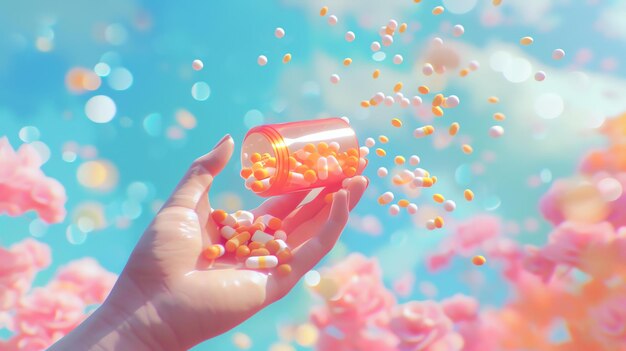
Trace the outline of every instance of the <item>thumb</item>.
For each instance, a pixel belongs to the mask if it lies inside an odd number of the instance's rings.
[[[182,207],[190,209],[196,209],[202,199],[206,199],[207,194],[215,176],[222,170],[231,158],[234,148],[234,142],[230,135],[226,134],[218,143],[212,151],[196,159],[192,164],[166,203],[162,208],[175,207]]]

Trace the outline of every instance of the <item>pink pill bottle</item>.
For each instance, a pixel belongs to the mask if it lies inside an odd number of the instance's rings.
[[[327,186],[338,183],[349,177],[360,174],[368,162],[361,154],[356,134],[348,122],[340,118],[329,118],[258,126],[249,130],[244,139],[241,152],[241,176],[245,181],[245,186],[260,196],[266,197]]]

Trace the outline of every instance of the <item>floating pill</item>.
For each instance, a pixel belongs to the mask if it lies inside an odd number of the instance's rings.
[[[534,77],[536,81],[544,81],[546,77],[546,73],[543,71],[540,71],[536,72]]]
[[[278,275],[283,276],[289,275],[292,271],[292,269],[291,265],[287,264],[279,264],[276,269],[278,274]]]
[[[445,9],[444,8],[443,6],[435,6],[437,7],[433,8],[432,13],[434,15],[439,15],[443,13]]]
[[[495,104],[499,102],[499,98],[495,96],[491,96],[488,98],[488,102],[494,104]]]
[[[502,121],[506,119],[506,116],[502,113],[498,112],[493,114],[493,119],[498,121]]]
[[[426,228],[429,230],[434,230],[436,228],[435,221],[432,219],[431,219],[426,222]]]
[[[386,151],[384,149],[378,148],[377,148],[375,152],[377,156],[382,157],[386,156]]]
[[[397,128],[403,127],[401,126],[403,125],[401,120],[397,118],[393,118],[391,121],[392,126],[396,127]]]
[[[375,41],[371,43],[370,48],[373,52],[376,52],[380,50],[381,49],[381,45],[380,42],[376,41]]]
[[[278,257],[270,255],[268,256],[262,256],[248,257],[245,262],[245,266],[248,268],[260,269],[267,268],[272,268],[278,266]]]
[[[332,74],[330,77],[330,79],[331,83],[335,84],[339,83],[340,79],[339,75],[337,74]]]
[[[471,154],[473,151],[473,149],[471,145],[467,144],[463,144],[462,147],[462,151],[466,154]]]
[[[444,196],[440,194],[434,194],[433,196],[433,200],[438,203],[443,203],[445,200]]]
[[[370,137],[368,137],[365,141],[365,145],[370,148],[373,148],[371,147],[375,146],[375,142],[376,143],[374,139]]]
[[[351,31],[348,31],[345,35],[345,40],[349,42],[353,42],[354,41],[356,37],[355,38],[355,33]]]
[[[387,106],[392,106],[394,103],[394,98],[391,96],[386,96],[384,99],[383,103]]]
[[[470,70],[475,71],[479,69],[480,67],[480,63],[478,61],[474,60],[473,60],[469,62],[468,66]]]
[[[429,177],[429,172],[422,168],[416,168],[413,172],[414,176],[417,177]]]
[[[398,30],[400,33],[404,33],[405,32],[407,28],[407,24],[406,23],[402,23],[399,27]]]
[[[401,82],[399,82],[394,85],[393,91],[397,93],[398,91],[399,93],[403,86],[403,83]]]
[[[419,85],[418,90],[419,92],[424,95],[428,94],[430,91],[429,87],[424,85],[420,86]]]
[[[451,124],[449,128],[449,135],[453,136],[457,134],[460,128],[460,127],[459,123],[455,122]]]
[[[350,58],[345,58],[343,61],[343,65],[345,66],[349,66],[352,62],[352,59]]]
[[[419,156],[415,155],[411,155],[409,158],[409,164],[413,166],[417,166],[420,162],[420,160]]]
[[[259,55],[257,59],[257,62],[259,66],[265,66],[267,64],[268,60],[266,56],[264,55]]]
[[[407,207],[407,212],[412,215],[416,214],[418,211],[418,206],[416,204],[412,203],[410,203]]]
[[[285,30],[283,28],[279,27],[275,29],[274,34],[276,38],[283,38],[285,34]]]
[[[379,141],[384,144],[389,142],[389,138],[388,137],[384,135],[380,135],[379,137]]]
[[[444,221],[442,217],[438,216],[434,219],[435,228],[442,228],[444,225]]]
[[[394,55],[393,59],[393,63],[396,64],[401,64],[403,61],[403,56],[399,54],[395,54],[397,55]]]
[[[371,106],[372,105],[368,102],[370,101],[364,100],[360,102],[361,107],[362,107],[366,108]]]
[[[201,60],[197,59],[196,59],[192,61],[192,68],[197,71],[201,70],[203,67],[203,62]]]
[[[388,175],[388,170],[384,167],[379,167],[377,171],[377,175],[382,178]]]
[[[504,130],[502,126],[491,126],[489,130],[489,135],[494,138],[498,138],[502,136],[504,134]]]
[[[565,57],[565,51],[562,49],[555,49],[552,54],[552,58],[555,60],[560,60]]]
[[[394,163],[397,165],[403,165],[405,162],[405,158],[402,156],[396,156],[394,159]]]
[[[454,108],[458,106],[460,102],[460,99],[455,95],[450,95],[444,99],[443,104],[442,102],[443,107],[448,108]]]
[[[400,207],[398,205],[394,204],[389,207],[389,211],[390,215],[395,216],[399,214],[400,212]]]
[[[326,15],[328,11],[328,7],[326,6],[325,6],[321,8],[320,11],[320,16],[324,16]]]
[[[456,208],[456,203],[452,200],[447,200],[443,202],[443,207],[445,211],[450,212],[454,211]]]
[[[369,148],[365,146],[361,146],[359,149],[360,151],[360,155],[361,157],[365,157],[365,156],[369,155],[370,150],[369,149]]]
[[[436,94],[432,101],[432,106],[440,106],[443,104],[444,100],[444,95],[442,94]]]
[[[378,199],[378,203],[381,205],[385,205],[393,201],[394,197],[394,194],[391,192],[384,192]]]
[[[468,189],[464,190],[464,198],[468,201],[472,201],[474,198],[474,194],[471,189]]]
[[[432,125],[429,125],[418,128],[416,128],[413,133],[414,137],[419,138],[433,134],[433,133],[435,130],[433,126]]]
[[[406,208],[410,204],[408,200],[404,199],[402,199],[398,201],[398,206],[402,208]]]
[[[520,44],[525,46],[530,45],[534,42],[534,39],[532,37],[528,36],[524,37],[523,36],[520,40]]]
[[[282,61],[284,62],[282,63],[287,63],[291,61],[292,57],[293,56],[289,53],[288,53],[284,55]]]
[[[225,254],[225,249],[223,245],[218,244],[214,244],[205,249],[203,252],[204,257],[209,260],[213,260],[220,257]]]
[[[434,73],[434,69],[432,65],[429,63],[425,63],[422,68],[422,73],[427,76],[429,76],[433,74]]]
[[[464,34],[464,28],[462,25],[458,24],[452,28],[452,32],[455,37],[458,37]]]
[[[421,97],[417,96],[413,96],[411,99],[411,104],[414,106],[418,106],[422,105],[423,102]]]
[[[393,37],[390,35],[387,34],[382,37],[382,45],[385,46],[389,46],[393,44]]]
[[[332,25],[336,25],[338,23],[338,19],[337,16],[333,15],[330,15],[328,19],[328,24]]]
[[[486,259],[484,256],[480,255],[477,255],[472,258],[472,263],[477,266],[481,266],[485,264],[486,263]]]

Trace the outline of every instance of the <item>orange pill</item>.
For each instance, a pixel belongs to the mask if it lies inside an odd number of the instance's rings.
[[[271,253],[265,248],[258,248],[256,249],[252,249],[250,253],[250,256],[267,256]]]
[[[464,198],[468,201],[472,201],[474,198],[474,194],[471,189],[468,189],[464,190]]]
[[[303,175],[306,182],[313,183],[317,181],[317,176],[315,172],[316,171],[310,170],[306,170]]]
[[[348,156],[352,156],[359,157],[359,150],[355,148],[351,148],[347,150],[347,154]]]
[[[472,258],[472,263],[477,266],[481,266],[485,264],[486,263],[486,259],[484,256],[480,255],[477,255]]]
[[[343,61],[343,65],[345,66],[349,66],[352,62],[352,59],[350,58],[345,58]]]
[[[495,104],[499,102],[499,98],[495,96],[491,96],[488,98],[488,102],[494,104]]]
[[[250,161],[254,163],[261,161],[262,158],[260,154],[258,153],[252,153],[250,157]]]
[[[263,169],[265,167],[263,163],[264,162],[258,161],[260,162],[255,162],[252,166],[252,171],[255,171],[259,169]]]
[[[403,124],[401,120],[397,118],[393,118],[391,121],[392,126],[398,128],[402,127]]]
[[[442,117],[444,114],[444,113],[443,109],[439,106],[433,106],[431,110],[432,110],[433,114],[438,117]]]
[[[265,187],[263,183],[260,181],[259,180],[252,182],[252,183],[250,187],[253,192],[260,192],[264,191]]]
[[[372,76],[375,80],[376,79],[380,76],[380,71],[379,69],[375,69],[373,73],[372,72]]]
[[[361,101],[360,105],[365,108],[370,107],[370,104],[368,100],[364,100],[362,101]]]
[[[263,247],[264,245],[262,243],[258,242],[252,242],[247,245],[250,250],[255,250]]]
[[[262,180],[268,178],[269,178],[269,173],[266,168],[265,170],[263,167],[263,169],[259,169],[254,171],[254,177],[258,180]]]
[[[357,171],[358,170],[354,167],[348,167],[344,170],[344,174],[348,177],[352,177],[356,175]]]
[[[460,127],[459,123],[455,122],[451,124],[449,128],[449,134],[452,136],[456,135],[458,132],[460,128]]]
[[[402,208],[406,208],[410,204],[408,200],[404,199],[402,199],[398,201],[398,206]]]
[[[265,161],[265,165],[269,167],[275,167],[276,165],[276,158],[272,157],[271,157],[266,160]]]
[[[424,95],[429,93],[430,91],[429,87],[424,85],[423,85],[419,87],[418,88],[419,93],[424,94]]]
[[[397,165],[403,165],[405,162],[405,158],[402,156],[396,156],[394,159],[394,163]]]
[[[444,100],[445,99],[443,94],[438,94],[433,98],[432,105],[433,106],[440,106],[443,104]]]
[[[397,93],[398,92],[402,89],[403,85],[403,83],[401,82],[399,82],[394,85],[393,91]]]
[[[492,4],[495,6],[499,6],[502,2],[502,0],[492,0]]]
[[[468,75],[470,71],[467,69],[463,69],[459,72],[459,76],[462,77],[466,77]]]
[[[269,252],[271,254],[275,254],[280,248],[280,244],[275,240],[268,240],[270,241],[266,242],[265,247]]]
[[[213,260],[221,256],[224,252],[224,248],[220,245],[211,245],[203,251],[203,255],[206,259],[211,260]]]
[[[327,205],[328,204],[332,203],[333,199],[333,193],[329,193],[324,196],[324,201]]]
[[[285,276],[291,273],[292,271],[292,267],[288,264],[280,264],[282,265],[278,265],[276,269],[277,269],[277,273],[282,276]]]
[[[240,172],[240,176],[245,179],[246,179],[251,176],[253,172],[252,169],[248,168],[243,168]]]
[[[319,142],[317,146],[317,151],[321,154],[322,154],[326,153],[329,149],[329,147],[328,143],[324,142]]]
[[[399,31],[400,33],[404,33],[405,32],[407,28],[407,24],[406,23],[402,23],[399,27]]]
[[[289,159],[289,169],[292,170],[296,168],[297,166],[298,161],[292,156],[290,156]]]
[[[444,225],[444,221],[442,217],[438,216],[434,219],[435,227],[438,228],[442,228]]]
[[[247,232],[243,232],[230,239],[226,242],[225,247],[227,252],[234,252],[240,245],[244,245],[250,238],[251,237],[249,233]]]
[[[438,194],[434,194],[433,196],[433,200],[438,203],[442,203],[446,200],[445,199],[443,196],[444,195]]]
[[[228,215],[225,211],[220,209],[215,209],[211,214],[213,220],[217,223],[221,223],[226,219]]]
[[[290,249],[286,248],[285,249],[275,254],[278,259],[278,262],[282,264],[283,263],[287,263],[291,261],[293,257],[293,255]]]
[[[288,53],[284,55],[282,61],[284,62],[282,63],[287,63],[291,61],[292,57],[293,56],[289,53]]]
[[[506,116],[502,113],[498,112],[493,115],[493,119],[498,121],[502,121],[506,119]]]
[[[249,246],[242,245],[236,248],[236,257],[238,257],[240,258],[249,256],[251,251],[248,247]]]
[[[444,8],[443,6],[435,6],[437,7],[433,8],[432,13],[434,15],[439,15],[443,13],[445,9]]]
[[[267,227],[272,230],[278,230],[281,228],[282,224],[282,223],[281,219],[274,217],[272,217],[268,222]]]
[[[389,142],[389,138],[386,136],[383,135],[379,136],[379,141],[384,144],[388,142]]]
[[[422,186],[425,187],[431,187],[434,183],[432,178],[428,177],[422,179]]]
[[[437,183],[437,178],[438,180],[437,176],[433,176],[431,177],[433,184],[433,185]]]
[[[321,8],[320,11],[320,16],[324,16],[326,15],[328,11],[328,7],[326,6],[325,6]]]
[[[386,151],[384,149],[378,148],[375,151],[376,155],[380,157],[382,157],[386,156]]]
[[[307,152],[312,153],[316,151],[316,147],[315,144],[311,143],[309,143],[305,145],[303,149]]]
[[[473,151],[473,149],[471,145],[467,144],[463,144],[462,147],[462,151],[466,154],[471,154]]]

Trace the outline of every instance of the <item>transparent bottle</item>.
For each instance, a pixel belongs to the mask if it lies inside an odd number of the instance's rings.
[[[250,129],[243,142],[241,157],[242,168],[241,175],[245,180],[246,187],[262,197],[271,196],[326,186],[341,182],[345,178],[360,174],[367,164],[367,160],[361,156],[358,140],[355,132],[347,122],[340,118],[321,119],[259,126]]]

